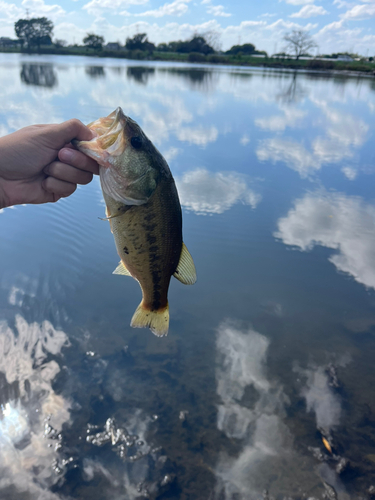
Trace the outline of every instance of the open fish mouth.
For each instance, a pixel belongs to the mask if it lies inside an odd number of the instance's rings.
[[[73,141],[73,144],[81,151],[96,160],[100,165],[105,167],[110,166],[107,162],[108,158],[119,156],[123,153],[128,143],[125,132],[128,119],[119,106],[118,108],[107,116],[96,120],[87,125],[93,132],[97,134],[91,141]]]

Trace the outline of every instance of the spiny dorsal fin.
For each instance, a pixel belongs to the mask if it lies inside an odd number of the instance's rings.
[[[196,271],[194,263],[192,258],[187,248],[183,242],[182,244],[182,248],[179,262],[176,270],[174,275],[178,280],[184,284],[191,285],[195,283],[197,278],[196,275]]]
[[[125,266],[121,260],[119,264],[113,272],[113,274],[122,275],[131,276],[130,272],[128,270]]]

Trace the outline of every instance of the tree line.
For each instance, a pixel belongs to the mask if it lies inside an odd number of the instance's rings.
[[[82,47],[88,50],[97,51],[102,51],[104,47],[108,50],[115,50],[140,51],[151,54],[155,51],[196,55],[191,60],[200,61],[199,56],[204,59],[204,56],[219,57],[213,55],[218,53],[209,40],[216,38],[210,34],[195,34],[187,41],[173,41],[156,45],[149,41],[146,33],[139,33],[126,39],[123,46],[118,42],[105,45],[104,37],[94,33],[88,33],[82,40],[83,45],[74,45],[73,47]],[[53,22],[44,16],[39,18],[19,19],[14,26],[15,32],[22,49],[31,50],[36,48],[40,51],[41,46],[53,46],[58,49],[69,45],[65,40],[52,40],[54,27]],[[304,56],[309,56],[311,50],[318,48],[308,31],[294,29],[284,34],[285,50],[289,53],[283,52],[275,55],[288,58],[291,53],[297,60]],[[262,55],[267,56],[267,52],[257,50],[254,44],[250,43],[235,45],[225,52],[220,53],[230,56],[241,56]]]
[[[161,43],[157,45],[149,41],[146,33],[140,33],[127,38],[123,47],[118,43],[109,44],[118,48],[122,48],[133,51],[139,50],[151,53],[154,51],[164,52],[189,53],[197,53],[205,55],[213,54],[217,52],[204,35],[196,34],[186,41],[172,41],[168,43]],[[40,18],[20,19],[14,25],[16,35],[22,48],[30,49],[53,45],[58,48],[64,47],[68,45],[66,41],[62,40],[52,40],[54,27],[53,22],[45,17]],[[84,47],[98,51],[103,49],[105,42],[104,37],[94,33],[88,33],[82,40]],[[255,54],[267,54],[263,51],[257,51],[253,44],[248,43],[241,45],[236,45],[224,53],[229,55],[244,54],[248,55]]]

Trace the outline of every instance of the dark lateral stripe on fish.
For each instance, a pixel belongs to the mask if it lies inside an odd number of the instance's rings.
[[[161,272],[160,270],[153,270],[151,265],[151,270],[153,286],[153,295],[152,310],[155,311],[159,310],[161,306],[161,294],[159,290],[160,290]]]

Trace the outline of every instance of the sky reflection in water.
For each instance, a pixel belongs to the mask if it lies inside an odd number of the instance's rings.
[[[235,68],[208,68],[67,57],[26,57],[0,55],[0,135],[33,123],[52,123],[76,116],[86,123],[109,113],[119,105],[138,122],[168,160],[175,177],[184,211],[184,236],[198,269],[199,282],[189,289],[172,282],[170,296],[171,334],[160,342],[147,331],[133,331],[128,324],[138,301],[137,283],[111,274],[118,261],[108,225],[98,219],[104,211],[98,180],[55,205],[1,210],[0,327],[0,490],[3,499],[94,499],[189,498],[202,500],[321,497],[335,493],[340,500],[366,496],[375,481],[373,469],[375,429],[374,369],[375,207],[373,194],[375,87],[372,79]],[[323,438],[331,444],[332,454],[324,447]]]

